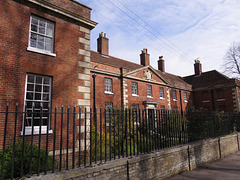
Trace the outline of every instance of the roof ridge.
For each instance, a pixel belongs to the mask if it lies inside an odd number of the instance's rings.
[[[104,56],[114,58],[120,60],[128,62],[126,63],[131,63],[137,65],[142,66],[142,65],[132,62],[128,60],[123,59],[115,57],[116,56],[104,55],[103,55],[99,53],[96,51],[90,50],[90,51],[98,54],[102,56],[103,58]]]

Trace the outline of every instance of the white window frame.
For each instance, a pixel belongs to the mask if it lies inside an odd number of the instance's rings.
[[[55,57],[56,55],[57,54],[53,53],[54,45],[54,38],[55,24],[52,22],[48,20],[32,15],[30,17],[29,34],[29,38],[27,50],[29,51],[36,52],[42,54],[49,55]],[[31,34],[36,36],[36,47],[39,41],[40,44],[41,42],[37,39],[41,37],[43,41],[42,41],[44,48],[34,47],[31,44]],[[32,28],[33,25],[34,27],[34,24],[32,24],[32,19],[36,19],[38,24],[36,25],[37,27],[37,31],[33,31]],[[51,50],[47,50],[46,47],[46,41],[47,39],[51,41],[48,42],[51,42],[49,46],[50,46]],[[43,27],[41,28],[39,24],[41,23],[45,23],[45,27]],[[41,30],[39,29],[44,29],[44,33],[38,32]],[[52,29],[46,27],[50,27],[51,25]],[[46,33],[49,32],[49,34]]]
[[[113,103],[111,102],[105,102],[105,120],[107,125],[109,125],[109,121],[111,120],[110,117],[111,117],[109,113],[110,112],[111,113],[113,109]]]
[[[113,90],[112,92],[113,86],[112,79],[110,78],[104,78],[104,85],[105,89],[104,93],[107,94],[113,94]]]
[[[139,113],[139,104],[132,104],[133,115],[137,115],[132,117],[134,117],[134,120],[133,118],[134,121],[134,125],[136,125],[137,118]]]
[[[176,90],[172,90],[172,97],[173,101],[177,101],[177,91]]]
[[[163,105],[160,106],[161,112],[164,111],[165,111],[165,106]]]
[[[138,83],[134,82],[132,82],[132,96],[137,96],[138,98]]]
[[[164,88],[163,87],[159,87],[160,99],[165,99],[164,94]]]
[[[184,92],[184,102],[188,102],[187,99],[187,92]]]
[[[152,85],[147,85],[147,98],[153,98],[152,93]]]
[[[23,125],[24,125],[24,120],[25,122],[26,123],[28,119],[31,121],[31,125],[29,125],[25,124],[25,130],[25,135],[31,135],[32,133],[32,125],[34,120],[32,120],[33,116],[32,112],[40,111],[40,108],[38,107],[33,108],[34,104],[39,104],[43,103],[47,104],[47,109],[43,105],[43,110],[42,108],[43,114],[45,110],[47,113],[51,112],[51,102],[52,82],[52,78],[48,76],[38,75],[28,73],[30,74],[26,74],[25,90],[24,101],[24,112],[25,110],[25,106],[27,113],[29,110],[29,117],[25,116],[23,118]],[[48,119],[48,125],[49,129],[48,133],[52,133],[52,130],[50,130],[50,114],[48,114],[48,117],[44,117],[44,114],[42,116],[42,123],[44,119]],[[47,125],[42,125],[41,128],[41,134],[46,134],[47,132]],[[34,126],[34,130],[33,134],[39,134],[40,130],[40,126]],[[32,82],[28,81],[28,77],[30,77],[31,76],[35,77],[34,78],[34,82]],[[33,99],[27,99],[27,93],[32,94]],[[38,78],[40,77],[42,82],[41,83],[37,82],[37,76]],[[40,100],[37,100],[36,97],[37,94],[41,96]],[[48,83],[44,83],[45,78],[49,80],[49,82]],[[44,95],[48,96],[48,100],[44,100]],[[41,90],[36,90],[37,87],[41,87]],[[23,135],[23,130],[24,126],[22,128],[21,135]],[[44,90],[44,88],[47,88],[48,86],[48,90]],[[31,85],[33,89],[31,91]],[[35,118],[38,119],[38,117]]]
[[[174,113],[178,113],[178,107],[176,106],[174,106],[173,111]]]

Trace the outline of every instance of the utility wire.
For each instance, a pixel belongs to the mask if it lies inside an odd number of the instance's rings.
[[[178,47],[172,42],[157,30],[148,23],[145,21],[139,16],[135,13],[133,11],[120,1],[118,0],[117,1],[122,5],[134,15],[144,23],[147,25],[156,32],[167,41],[177,49],[183,53],[190,58],[193,59],[192,57],[188,55],[189,54],[183,51],[183,50]]]
[[[173,53],[178,56],[182,56],[183,55],[179,53],[173,49],[167,44],[164,42],[168,47],[167,49]],[[98,3],[100,4],[111,10],[113,13],[120,17],[115,11],[112,11],[112,8],[108,7],[105,3]],[[140,31],[142,30],[138,28],[129,22],[125,20],[124,19],[125,23],[126,23],[133,27],[139,31]],[[157,51],[159,51],[159,50],[155,48],[151,45],[142,40],[143,39],[142,37],[141,41],[144,42],[152,47]],[[149,38],[153,40],[157,40],[148,35],[144,34],[147,38]],[[148,29],[147,31],[149,32],[155,36],[155,37],[161,41],[163,40],[160,39],[150,31]],[[135,21],[133,22],[136,22],[133,18],[129,17]],[[127,32],[125,29],[121,28],[122,29]],[[108,20],[111,22],[112,22],[112,20]],[[146,29],[146,27],[142,27],[145,29]],[[128,16],[125,12],[123,13],[126,14]],[[98,14],[100,14],[99,11]],[[138,21],[137,24],[139,24]],[[134,36],[136,36],[135,33]],[[97,12],[96,9],[95,11]],[[121,27],[120,25],[119,27]],[[138,37],[137,39],[139,39]]]
[[[183,51],[179,48],[173,43],[160,33],[156,30],[149,24],[146,22],[140,17],[131,10],[125,5],[118,0],[117,1],[119,2],[134,15],[143,22],[156,32],[168,42],[167,44],[166,42],[161,39],[157,36],[151,31],[144,26],[138,22],[132,17],[129,15],[123,10],[115,4],[110,0],[108,0],[111,4],[117,8],[123,13],[131,19],[138,24],[143,28],[158,39],[160,40],[166,45],[174,51],[178,53],[181,57],[183,55],[181,54],[174,49],[168,44],[169,43],[173,46],[184,54],[186,54],[184,55],[189,57],[187,58],[191,58],[191,63],[193,58],[188,55]],[[114,13],[116,14],[115,11]]]
[[[160,51],[159,50],[155,48],[155,47],[143,40],[145,38],[140,38],[135,34],[133,33],[132,35],[141,42],[143,42],[149,46],[153,49],[155,49],[156,51]],[[110,22],[112,22],[112,20],[105,16],[101,13],[98,11],[93,9],[92,11],[96,12],[98,14],[104,18],[105,19],[109,21]],[[126,29],[119,25],[117,25],[119,28],[128,33],[132,33],[131,32],[126,30]],[[177,53],[176,55],[178,55]]]

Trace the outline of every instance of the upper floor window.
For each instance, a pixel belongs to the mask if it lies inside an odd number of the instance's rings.
[[[112,93],[112,79],[108,78],[105,78],[105,93]]]
[[[134,96],[138,95],[138,83],[134,82],[132,82],[132,95],[136,95]]]
[[[223,89],[219,89],[216,91],[217,97],[217,101],[225,101],[224,90]]]
[[[174,90],[173,89],[172,94],[173,101],[177,101],[176,90]]]
[[[152,97],[152,86],[151,85],[147,85],[147,97]]]
[[[184,92],[184,101],[187,102],[187,92]]]
[[[25,132],[27,134],[31,134],[32,126],[34,126],[34,134],[38,134],[39,132],[39,126],[42,126],[41,131],[41,133],[46,133],[47,127],[47,126],[50,122],[50,118],[51,96],[51,84],[52,78],[47,76],[43,76],[32,74],[27,74],[26,78],[25,95],[25,99],[24,104],[25,102],[26,109],[25,126],[26,127]],[[40,121],[41,119],[41,123],[40,125]]]
[[[160,94],[160,99],[164,99],[164,88],[162,87],[159,88]]]
[[[34,16],[31,16],[30,19],[30,24],[29,39],[28,50],[38,52],[44,54],[53,55],[51,56],[55,56],[57,55],[53,53],[54,39],[54,23],[50,21]]]

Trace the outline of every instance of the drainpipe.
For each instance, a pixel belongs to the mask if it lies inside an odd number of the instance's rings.
[[[120,81],[121,85],[120,83],[121,93],[121,108],[124,108],[124,100],[123,93],[124,95],[123,88],[123,69],[121,66],[120,71]]]
[[[214,95],[214,91],[212,89],[211,91],[212,105],[213,111],[217,110],[216,109],[215,106]]]
[[[183,115],[182,100],[181,90],[179,90],[180,98],[180,103],[181,111],[181,115]]]
[[[96,84],[95,81],[96,75],[96,74],[94,74],[92,75],[93,81],[93,101],[94,115],[94,120],[96,124],[96,88],[95,90],[96,86],[95,88]]]

